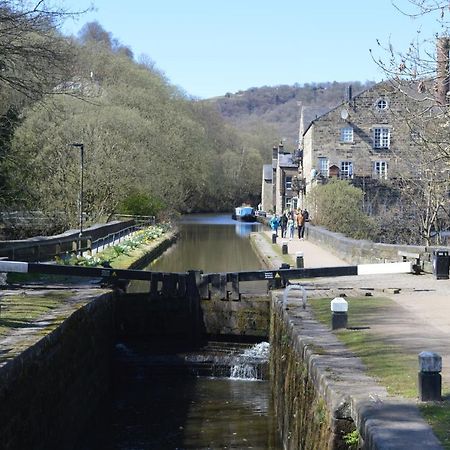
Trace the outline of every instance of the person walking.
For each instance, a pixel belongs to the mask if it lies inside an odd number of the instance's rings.
[[[278,230],[280,223],[277,214],[275,214],[271,219],[269,223],[271,228],[274,233],[278,236]]]
[[[293,216],[289,216],[289,218],[287,222],[287,231],[289,239],[290,240],[292,240],[294,236],[294,221],[292,217]]]
[[[281,237],[284,238],[286,237],[286,232],[288,221],[288,217],[286,212],[281,216],[280,221],[281,233]]]
[[[304,240],[305,222],[306,221],[305,216],[303,211],[300,211],[298,214],[296,219],[298,231],[298,237],[300,240]]]

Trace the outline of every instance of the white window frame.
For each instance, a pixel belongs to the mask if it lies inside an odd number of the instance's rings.
[[[352,179],[353,177],[354,172],[353,161],[347,160],[343,161],[341,161],[340,166],[340,178],[343,179]]]
[[[386,180],[387,178],[388,165],[387,161],[379,160],[381,161],[374,161],[374,173],[376,178]]]
[[[340,129],[340,142],[353,142],[353,127],[344,127]]]
[[[375,127],[373,130],[373,148],[378,149],[389,149],[390,147],[390,129],[385,127]]]
[[[377,109],[382,111],[388,109],[389,105],[387,100],[385,98],[381,98],[377,100],[376,105]]]
[[[329,159],[326,157],[318,157],[318,173],[323,176],[327,178],[329,177]]]
[[[290,211],[292,208],[291,209],[292,203],[292,197],[291,199],[290,197],[285,199],[285,209]]]
[[[291,176],[285,176],[285,189],[287,190],[291,190],[292,188],[292,183],[293,177]]]

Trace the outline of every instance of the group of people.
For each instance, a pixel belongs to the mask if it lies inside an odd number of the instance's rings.
[[[294,239],[295,228],[297,228],[298,233],[298,237],[300,240],[304,240],[305,224],[309,219],[309,212],[305,209],[296,212],[294,211],[287,211],[281,215],[281,217],[276,214],[272,217],[269,223],[270,227],[274,231],[278,237],[278,229],[281,228],[281,237],[284,238],[288,237],[290,239]]]

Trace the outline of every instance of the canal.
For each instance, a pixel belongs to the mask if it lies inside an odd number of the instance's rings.
[[[283,449],[276,428],[270,383],[254,367],[266,364],[268,357],[268,343],[261,343],[252,345],[226,342],[210,342],[200,349],[185,348],[182,342],[144,342],[117,342],[114,350],[112,395],[95,415],[96,419],[77,448],[81,450],[182,449]],[[146,269],[155,271],[180,272],[195,269],[211,272],[249,270],[263,268],[250,246],[249,233],[258,230],[261,225],[234,222],[228,215],[196,215],[184,217],[180,222],[180,237],[175,245]],[[149,287],[138,283],[131,286],[134,292],[144,291]],[[266,284],[250,285],[249,291],[266,290]]]

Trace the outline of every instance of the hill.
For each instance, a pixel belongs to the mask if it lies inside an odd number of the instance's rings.
[[[339,82],[309,83],[302,85],[296,84],[292,86],[287,85],[255,87],[234,93],[228,93],[221,97],[217,97],[207,100],[215,104],[221,115],[236,128],[246,133],[259,132],[262,126],[267,129],[276,141],[283,140],[290,150],[297,147],[300,112],[300,106],[313,108],[319,115],[338,105],[347,98],[348,86],[352,86],[353,96],[372,86],[374,82]]]

